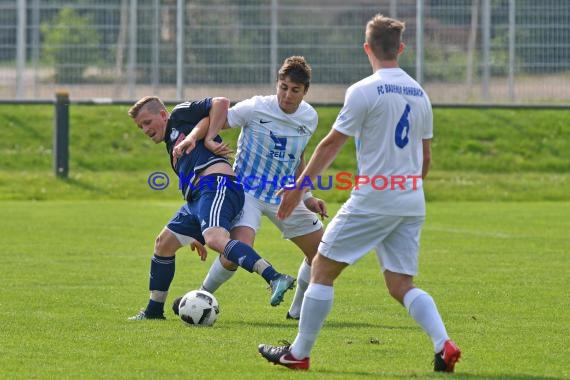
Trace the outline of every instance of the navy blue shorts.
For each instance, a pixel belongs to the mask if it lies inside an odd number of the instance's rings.
[[[219,174],[213,174],[201,178],[196,190],[192,194],[192,200],[188,205],[190,212],[198,216],[202,232],[211,227],[221,227],[230,231],[235,221],[240,215],[242,211],[245,199],[244,193],[242,184],[237,183],[236,177]]]
[[[192,201],[181,207],[167,225],[167,228],[174,232],[184,235],[190,236],[204,244],[202,233],[209,228],[216,227],[221,227],[229,231],[242,212],[245,197],[242,184],[237,183],[236,177],[218,174],[214,174],[200,179],[201,182],[197,188],[192,194]]]
[[[191,237],[203,244],[205,243],[200,226],[200,223],[198,217],[190,212],[187,204],[184,204],[174,215],[167,224],[167,228],[172,231],[179,234]]]

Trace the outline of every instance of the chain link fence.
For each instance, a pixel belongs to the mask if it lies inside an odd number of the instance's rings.
[[[283,59],[290,55],[304,55],[313,67],[313,81],[307,100],[317,103],[342,103],[346,87],[372,72],[362,48],[364,25],[372,15],[379,13],[405,20],[407,27],[404,37],[407,48],[400,60],[402,66],[426,88],[434,104],[570,104],[570,2],[562,0],[374,0],[76,0],[0,0],[0,100],[53,100],[56,90],[68,90],[72,100],[105,99],[129,101],[152,93],[170,101],[222,95],[236,101],[257,94],[274,93],[275,74]]]

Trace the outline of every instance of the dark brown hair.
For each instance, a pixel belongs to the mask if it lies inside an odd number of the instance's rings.
[[[281,67],[278,72],[278,80],[282,80],[287,77],[293,82],[305,85],[306,90],[309,87],[311,78],[311,68],[303,56],[292,56],[285,59]]]

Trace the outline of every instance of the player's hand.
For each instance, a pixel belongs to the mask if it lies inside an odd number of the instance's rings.
[[[204,140],[204,145],[208,150],[217,155],[224,156],[230,155],[233,151],[228,144],[216,142],[215,140]]]
[[[284,187],[278,191],[277,196],[281,196],[282,199],[277,211],[277,217],[279,220],[283,220],[290,216],[295,208],[301,201],[304,194],[304,190],[293,188],[289,188]]]
[[[192,138],[187,137],[179,143],[173,148],[173,157],[178,158],[184,153],[188,154],[189,153],[195,148],[196,141]]]
[[[190,245],[191,250],[193,251],[197,251],[197,252],[200,257],[201,261],[205,261],[207,257],[207,250],[199,241],[195,240],[194,240],[193,241]]]
[[[326,203],[321,199],[315,197],[311,197],[303,201],[305,205],[310,211],[311,211],[321,216],[321,220],[323,220],[328,217],[327,208]]]

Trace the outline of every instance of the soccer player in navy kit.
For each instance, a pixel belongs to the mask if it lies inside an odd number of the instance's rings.
[[[243,187],[237,181],[233,170],[226,157],[221,154],[214,154],[204,147],[202,139],[206,135],[210,118],[215,121],[220,118],[225,119],[229,105],[229,99],[218,97],[177,104],[170,114],[164,104],[158,97],[148,96],[141,99],[127,111],[129,115],[143,132],[156,143],[165,142],[173,170],[179,176],[181,190],[186,202],[174,216],[158,236],[155,243],[155,251],[151,262],[149,286],[150,296],[146,309],[129,319],[133,320],[150,319],[164,319],[164,306],[170,285],[175,274],[175,253],[181,246],[189,244],[205,260],[207,253],[203,244],[215,250],[231,261],[249,271],[259,273],[271,287],[272,298],[283,298],[283,293],[293,287],[294,279],[290,276],[279,273],[249,246],[237,240],[230,239],[229,233],[232,223],[242,210],[244,199]],[[172,155],[173,147],[187,136],[191,136],[195,142],[195,149],[177,158]],[[216,141],[221,142],[219,135]]]

